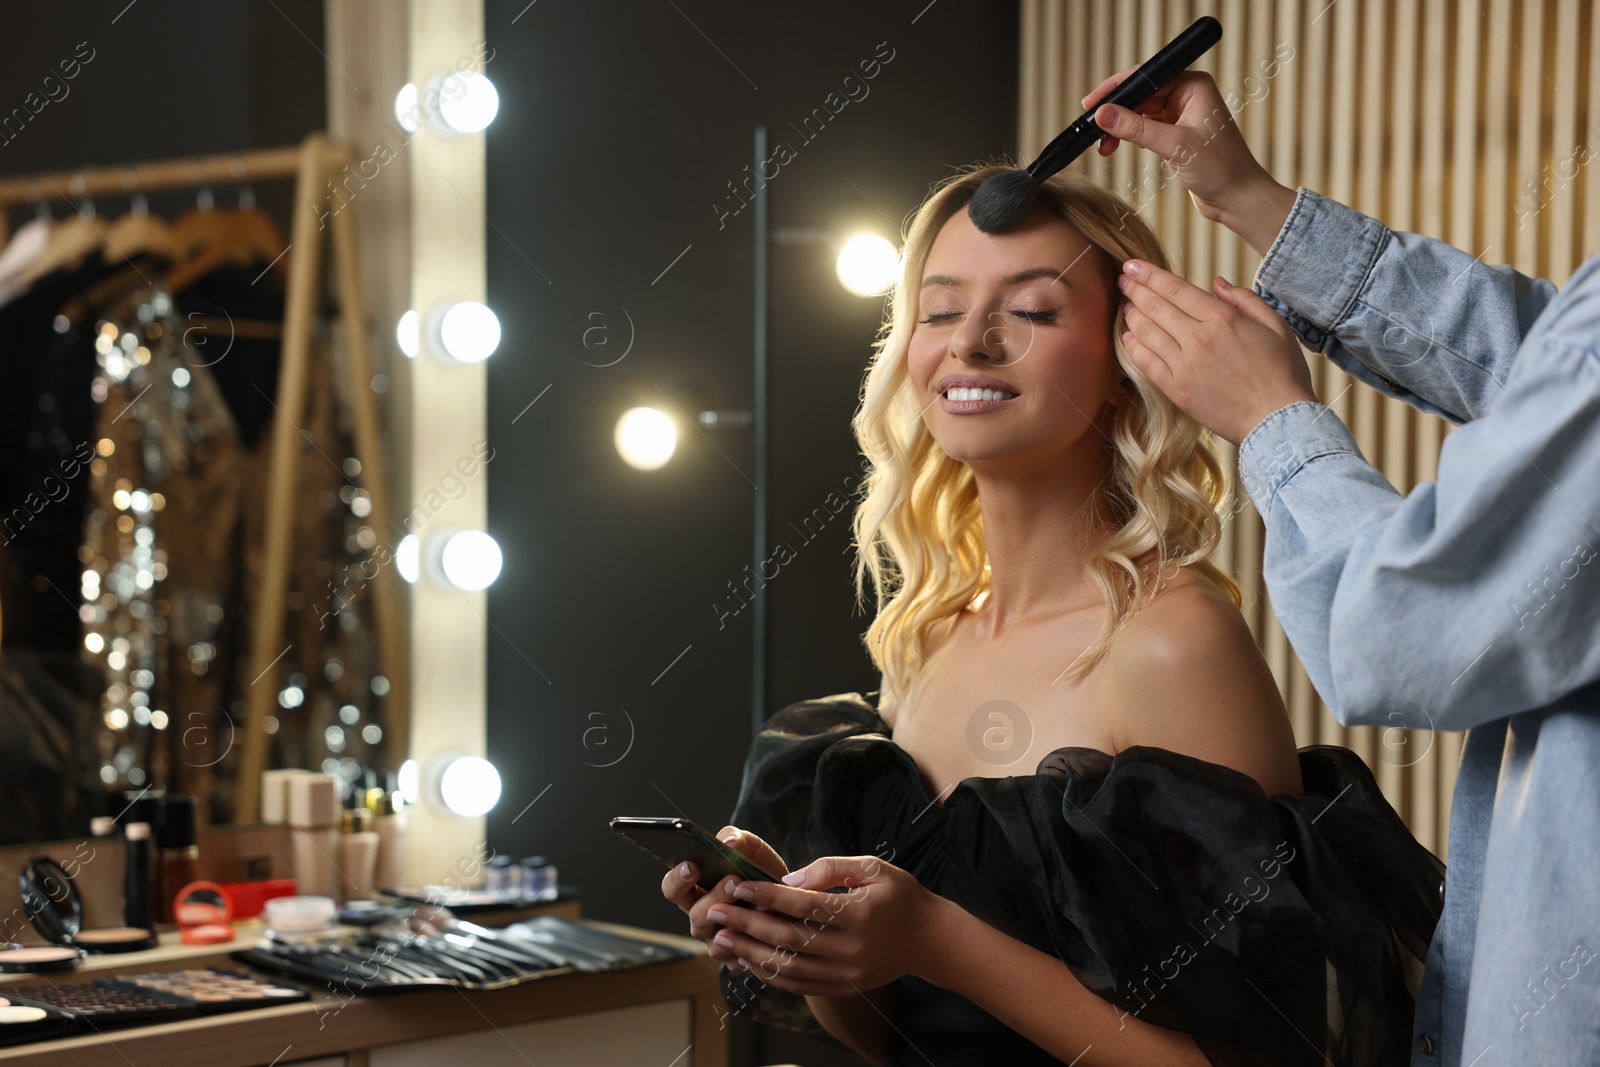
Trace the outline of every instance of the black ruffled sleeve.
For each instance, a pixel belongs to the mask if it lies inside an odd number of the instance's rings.
[[[871,703],[852,693],[792,705],[771,718],[752,748],[733,822],[759,833],[795,868],[823,854],[883,855],[936,891],[1016,938],[1060,957],[1087,988],[1136,1018],[1192,1034],[1211,1062],[1238,1067],[1290,1064],[1408,1064],[1415,987],[1440,910],[1444,865],[1413,838],[1357,755],[1345,749],[1318,745],[1299,751],[1304,794],[1267,797],[1251,778],[1231,769],[1158,748],[1134,747],[1113,756],[1088,748],[1055,749],[1028,775],[964,778],[940,805],[927,795],[911,756],[893,743]],[[803,1000],[724,969],[726,993],[734,983],[760,1020],[797,1029],[817,1028]]]

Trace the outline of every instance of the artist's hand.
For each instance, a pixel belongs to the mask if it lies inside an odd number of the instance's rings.
[[[1215,433],[1236,445],[1267,415],[1291,402],[1315,399],[1309,369],[1297,339],[1288,324],[1252,290],[1233,286],[1219,276],[1213,284],[1215,297],[1178,276],[1142,260],[1128,260],[1118,282],[1131,306],[1124,309],[1128,330],[1122,339],[1131,359],[1175,404]]]
[[[744,912],[750,909],[735,905],[732,889],[739,880],[732,877],[725,878],[709,891],[698,886],[699,870],[694,862],[686,861],[667,872],[662,881],[662,894],[689,916],[691,936],[706,944],[709,955],[730,965],[736,962],[734,953],[715,941],[714,936],[721,928],[721,920],[709,918],[707,913],[716,906],[728,912]],[[788,873],[787,865],[771,846],[754,834],[730,825],[718,831],[715,837],[776,878]]]
[[[736,893],[765,910],[726,908],[726,947],[749,965],[746,969],[766,983],[800,995],[847,997],[890,983],[902,975],[924,973],[937,944],[930,937],[947,902],[922,886],[912,874],[874,856],[823,857],[797,872],[805,877],[799,886],[746,881],[739,883]],[[821,890],[848,885],[849,891],[835,894]]]
[[[1279,184],[1251,153],[1213,78],[1208,73],[1188,71],[1176,76],[1134,111],[1111,103],[1095,109],[1095,122],[1108,132],[1097,149],[1102,156],[1111,154],[1123,139],[1161,155],[1189,193],[1200,214],[1237,232],[1260,254],[1265,256],[1294,203],[1295,191]],[[1131,67],[1108,78],[1081,100],[1086,109],[1101,99],[1138,68]]]

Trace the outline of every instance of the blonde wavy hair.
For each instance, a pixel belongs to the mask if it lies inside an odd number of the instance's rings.
[[[878,334],[852,425],[869,467],[853,518],[858,608],[865,605],[865,577],[870,573],[876,590],[877,614],[862,640],[885,680],[882,703],[909,693],[933,628],[989,592],[991,584],[977,485],[970,466],[945,454],[926,427],[906,363],[926,261],[937,233],[988,177],[1017,164],[1006,162],[971,164],[940,183],[910,216],[902,272]],[[1038,202],[1065,220],[1101,253],[1115,307],[1110,339],[1123,376],[1124,401],[1112,415],[1105,476],[1096,504],[1115,531],[1084,561],[1089,577],[1103,594],[1106,612],[1098,634],[1067,669],[1079,679],[1104,658],[1119,626],[1160,588],[1155,576],[1175,566],[1189,566],[1241,604],[1237,583],[1209,558],[1221,536],[1221,515],[1232,489],[1213,436],[1178,408],[1129,360],[1122,345],[1124,299],[1109,282],[1124,261],[1133,257],[1170,269],[1161,240],[1127,202],[1083,178],[1059,173],[1043,182]]]

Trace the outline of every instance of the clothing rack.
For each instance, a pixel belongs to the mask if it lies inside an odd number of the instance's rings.
[[[262,593],[256,607],[245,725],[235,787],[234,818],[242,823],[259,820],[268,736],[263,725],[275,706],[278,686],[256,684],[289,649],[282,646],[291,541],[295,444],[305,405],[312,338],[316,314],[324,213],[331,238],[334,282],[345,327],[348,380],[355,434],[355,447],[371,502],[371,522],[383,543],[392,532],[388,472],[380,440],[380,417],[371,391],[372,357],[359,279],[352,203],[327,213],[329,178],[355,158],[351,149],[315,131],[297,146],[49,173],[0,180],[0,238],[9,238],[9,210],[13,205],[75,200],[98,195],[128,196],[156,190],[294,178],[295,192],[290,239],[287,289],[269,475]],[[409,734],[409,662],[400,585],[391,566],[381,566],[373,583],[375,620],[384,673],[389,682],[384,728],[390,751],[405,755]]]

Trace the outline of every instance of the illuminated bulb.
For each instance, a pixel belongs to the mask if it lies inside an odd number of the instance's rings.
[[[394,105],[394,109],[397,120],[404,129],[409,132],[414,132],[418,127],[417,100],[417,89],[415,83],[406,83],[396,94]]]
[[[413,534],[408,534],[400,541],[395,554],[396,564],[400,574],[408,583],[415,584],[419,577],[419,538]]]
[[[481,303],[465,301],[460,303],[435,305],[427,313],[425,325],[429,346],[437,356],[447,362],[481,362],[495,351],[501,338],[501,326],[493,311]]]
[[[438,81],[438,116],[450,130],[457,133],[474,133],[485,129],[497,114],[499,103],[498,94],[493,84],[485,75],[469,70],[446,75]]]
[[[624,461],[639,470],[656,470],[670,460],[676,448],[676,428],[671,418],[659,410],[647,407],[635,407],[625,412],[618,420],[614,434],[615,447]]]
[[[462,590],[481,590],[492,584],[500,572],[503,560],[501,551],[496,541],[487,532],[467,530],[456,533],[444,543],[440,560],[442,570],[449,583]]]
[[[409,358],[415,358],[419,350],[419,334],[420,318],[416,310],[408,310],[402,315],[397,324],[396,331],[396,340],[401,351]]]
[[[466,756],[455,759],[445,767],[439,780],[439,792],[445,806],[451,811],[461,816],[472,817],[483,815],[493,808],[500,797],[502,785],[497,769],[488,760],[475,756]]]
[[[851,238],[841,249],[836,264],[836,273],[841,284],[851,293],[862,296],[879,296],[892,288],[900,272],[899,256],[893,244],[883,237],[871,234],[864,234]]]
[[[408,805],[416,805],[420,799],[420,780],[419,765],[415,759],[406,759],[401,765],[398,771],[397,780],[398,789]]]

